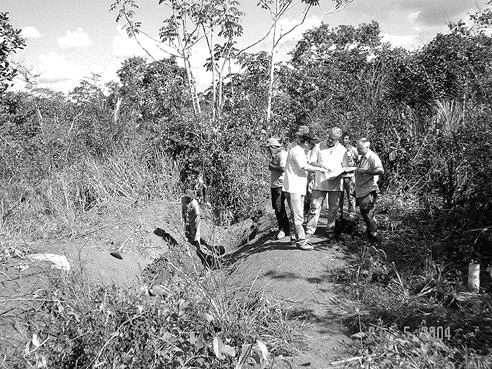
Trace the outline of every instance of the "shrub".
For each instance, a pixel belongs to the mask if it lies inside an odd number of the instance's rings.
[[[216,276],[189,274],[178,268],[165,278],[168,282],[160,287],[164,292],[150,298],[147,289],[122,289],[115,287],[90,284],[83,274],[75,273],[56,279],[53,288],[37,297],[43,302],[42,308],[29,320],[31,338],[24,355],[19,351],[11,356],[10,368],[20,368],[29,365],[40,367],[76,368],[97,367],[165,368],[182,367],[218,368],[231,367],[236,364],[240,367],[249,360],[265,366],[271,355],[290,355],[300,347],[300,336],[296,323],[288,321],[288,313],[278,306],[268,303],[261,293],[246,293],[226,291],[223,279]]]

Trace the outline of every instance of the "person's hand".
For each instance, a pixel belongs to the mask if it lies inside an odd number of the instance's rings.
[[[308,193],[311,193],[313,191],[314,185],[314,181],[310,181],[308,185]]]

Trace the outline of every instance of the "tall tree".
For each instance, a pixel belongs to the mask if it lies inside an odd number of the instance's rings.
[[[169,17],[163,20],[163,25],[159,31],[159,38],[158,40],[141,29],[141,22],[135,20],[135,11],[138,7],[136,0],[115,0],[111,6],[111,10],[118,10],[118,15],[116,21],[123,21],[126,30],[129,37],[134,38],[142,48],[153,60],[158,61],[143,45],[140,40],[139,36],[142,35],[149,37],[166,48],[162,47],[162,51],[170,55],[181,59],[187,74],[188,86],[195,114],[201,114],[201,108],[196,86],[196,81],[191,69],[191,61],[192,49],[200,39],[199,29],[193,20],[197,15],[197,10],[192,1],[182,0],[159,0],[159,4],[163,4],[168,7],[170,12]]]
[[[348,118],[349,113],[354,114],[362,107],[372,103],[374,95],[378,90],[375,84],[379,79],[375,74],[376,70],[371,67],[375,52],[381,44],[379,25],[375,22],[363,24],[357,27],[344,25],[333,28],[325,23],[304,33],[303,37],[292,52],[292,59],[288,68],[284,68],[281,76],[284,87],[293,100],[293,106],[296,111],[297,120],[301,122],[306,120],[316,122],[320,116],[327,120],[342,123]],[[371,80],[375,83],[368,85]]]
[[[242,27],[239,21],[243,13],[238,10],[238,0],[210,0],[206,1],[184,0],[160,0],[159,4],[168,7],[168,17],[163,20],[164,24],[159,31],[159,42],[163,45],[170,47],[173,53],[166,49],[168,53],[182,59],[186,71],[196,115],[201,112],[200,103],[196,89],[196,82],[192,72],[191,59],[193,47],[200,41],[205,41],[210,55],[205,65],[212,75],[212,116],[214,122],[223,105],[223,79],[225,66],[229,63],[233,53],[236,40],[242,33]],[[141,33],[145,34],[141,29],[141,23],[134,20],[135,10],[138,6],[135,0],[116,0],[112,6],[113,10],[119,9],[117,20],[124,19],[129,37],[136,37]]]

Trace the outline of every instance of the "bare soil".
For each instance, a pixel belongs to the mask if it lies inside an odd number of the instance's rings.
[[[275,240],[273,213],[268,209],[253,220],[247,220],[233,226],[223,227],[213,226],[205,208],[205,223],[202,230],[204,241],[211,246],[223,246],[227,253],[222,259],[225,266],[218,272],[226,274],[231,288],[252,286],[263,290],[269,300],[280,300],[293,310],[293,318],[307,320],[305,332],[307,351],[296,357],[283,359],[286,367],[326,368],[332,362],[343,356],[344,342],[350,341],[341,322],[344,312],[338,308],[336,287],[328,278],[329,272],[346,264],[344,253],[336,242],[330,242],[324,237],[317,236],[312,239],[315,251],[304,251],[296,249],[288,238]],[[154,260],[164,255],[182,264],[195,265],[201,262],[193,247],[186,246],[180,212],[180,202],[156,201],[142,204],[132,201],[119,200],[97,207],[84,215],[83,221],[88,225],[84,233],[71,239],[40,240],[23,245],[33,253],[53,253],[67,256],[73,268],[82,270],[87,277],[97,282],[131,288],[143,288],[142,270]],[[47,287],[51,275],[65,272],[52,269],[49,262],[30,262],[24,257],[17,257],[0,264],[0,354],[7,352],[9,346],[24,345],[29,341],[28,328],[22,318],[24,312],[37,308],[40,302],[36,300],[39,290]],[[121,260],[111,256],[110,252],[118,250],[121,245]],[[157,229],[165,231],[166,237],[159,233]]]

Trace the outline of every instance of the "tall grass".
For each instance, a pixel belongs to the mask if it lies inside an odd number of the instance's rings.
[[[270,354],[292,355],[300,348],[302,339],[297,322],[288,319],[288,313],[279,306],[269,303],[260,292],[253,292],[253,287],[244,293],[228,290],[222,277],[210,273],[187,272],[174,265],[168,267],[178,270],[162,287],[163,292],[155,296],[149,295],[149,288],[120,289],[113,286],[96,285],[88,281],[83,270],[52,279],[52,287],[38,293],[37,301],[42,301],[40,309],[28,319],[30,330],[25,333],[30,339],[26,347],[11,351],[5,363],[10,368],[38,367],[77,368],[111,368],[120,367],[143,368],[242,368],[248,360],[259,363],[264,367],[273,361]]]
[[[2,208],[0,231],[4,236],[21,234],[26,238],[35,239],[40,237],[75,236],[83,226],[80,222],[80,215],[88,211],[96,205],[120,196],[140,200],[177,198],[179,191],[179,172],[175,163],[164,154],[159,152],[143,155],[135,150],[126,150],[117,154],[100,159],[88,156],[81,161],[58,170],[54,169],[36,183],[26,180],[4,190],[2,194]]]
[[[349,313],[344,322],[355,335],[354,353],[361,357],[357,364],[380,368],[402,367],[417,368],[437,367],[448,368],[489,368],[492,361],[490,349],[492,328],[490,316],[492,309],[490,290],[485,283],[479,294],[467,292],[465,283],[467,270],[466,255],[470,250],[459,252],[450,247],[448,251],[452,251],[449,255],[435,254],[435,242],[442,234],[442,219],[419,205],[415,197],[400,198],[398,202],[389,194],[384,194],[378,205],[379,224],[382,241],[377,245],[360,244],[360,240],[345,239],[345,243],[352,255],[350,266],[333,274],[335,278],[346,286],[348,301],[343,308]],[[425,328],[429,328],[431,334],[425,334]],[[436,335],[436,330],[441,331],[441,336]],[[482,282],[487,282],[487,278],[482,278]],[[443,339],[443,331],[448,332]]]

